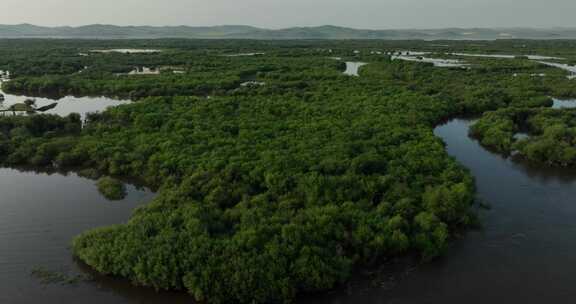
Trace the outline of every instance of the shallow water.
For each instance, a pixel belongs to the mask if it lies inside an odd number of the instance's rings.
[[[475,57],[492,58],[509,59],[513,59],[519,56],[529,58],[527,59],[534,60],[561,60],[564,58],[548,56],[534,55],[516,55],[494,54],[483,54],[461,53],[450,53],[450,55],[460,56],[467,57]]]
[[[367,63],[359,62],[346,62],[346,69],[344,72],[345,75],[354,76],[359,76],[359,70],[362,66],[367,65]]]
[[[84,118],[87,113],[103,111],[109,107],[130,103],[132,101],[126,100],[120,100],[104,97],[81,97],[67,96],[59,99],[43,98],[6,94],[0,90],[0,93],[5,96],[5,102],[0,103],[4,108],[8,108],[11,105],[18,103],[22,103],[27,99],[32,99],[36,101],[36,106],[39,107],[45,106],[56,102],[58,105],[54,108],[42,113],[51,114],[56,114],[62,116],[66,116],[72,113],[79,113]],[[6,113],[6,115],[12,115],[11,111]]]
[[[96,53],[113,53],[132,54],[142,54],[153,53],[157,53],[161,52],[161,50],[155,49],[105,49],[101,50],[92,50],[89,52]]]
[[[406,56],[402,55],[403,56],[391,56],[392,60],[400,60],[416,62],[432,63],[434,66],[439,67],[464,67],[469,66],[460,60],[450,59],[443,59],[423,57]]]
[[[243,57],[258,56],[265,55],[265,53],[259,52],[252,52],[250,53],[244,53],[230,54],[224,55],[222,56],[231,57]]]
[[[462,240],[456,241],[445,257],[421,266],[391,288],[368,286],[361,290],[341,291],[314,299],[307,303],[332,303],[336,304],[353,303],[448,303],[452,304],[469,303],[573,303],[576,295],[573,282],[576,275],[576,176],[575,170],[565,170],[546,168],[515,162],[487,151],[467,136],[470,121],[456,119],[436,128],[435,134],[444,140],[449,154],[470,170],[476,179],[479,197],[491,205],[492,209],[481,213],[484,230],[469,232]]]
[[[0,303],[146,303],[145,299],[154,299],[158,294],[151,290],[131,287],[126,282],[100,278],[93,282],[84,282],[77,285],[44,284],[30,273],[33,269],[39,267],[52,271],[60,271],[71,275],[86,274],[84,267],[75,261],[69,248],[73,237],[82,232],[96,227],[122,223],[127,221],[134,208],[150,201],[155,196],[150,190],[127,185],[127,197],[120,201],[108,201],[98,192],[95,182],[72,173],[67,175],[30,172],[23,172],[13,169],[0,169],[0,283]]]
[[[553,99],[553,104],[552,108],[556,109],[569,108],[576,108],[576,99],[568,99],[564,100],[560,99]]]

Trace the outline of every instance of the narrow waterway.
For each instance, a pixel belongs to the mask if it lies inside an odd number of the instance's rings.
[[[448,153],[469,169],[476,179],[479,198],[491,204],[491,210],[480,213],[484,227],[481,231],[472,231],[452,246],[445,257],[419,267],[395,284],[383,284],[345,291],[339,291],[315,300],[314,303],[392,303],[396,304],[431,303],[573,303],[576,298],[576,290],[573,285],[576,274],[576,170],[562,170],[538,167],[512,161],[487,151],[476,142],[468,137],[469,120],[456,119],[436,128],[435,132],[447,145]]]

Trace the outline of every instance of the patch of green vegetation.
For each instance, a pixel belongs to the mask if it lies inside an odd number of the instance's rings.
[[[157,54],[104,54],[78,55],[78,50],[117,45],[121,42],[66,41],[15,41],[24,54],[2,45],[0,53],[0,68],[13,70],[16,78],[3,86],[11,91],[41,93],[126,95],[142,99],[135,103],[116,107],[99,114],[90,114],[83,126],[79,118],[42,115],[27,117],[0,117],[0,161],[5,165],[38,165],[54,167],[91,168],[106,175],[136,177],[161,190],[151,203],[136,210],[128,223],[84,232],[73,241],[74,254],[101,273],[125,277],[138,284],[161,289],[186,290],[200,301],[250,303],[291,301],[298,293],[332,289],[347,281],[357,269],[371,267],[391,258],[412,254],[426,261],[444,253],[450,241],[464,229],[478,224],[474,212],[474,182],[468,171],[447,155],[444,145],[433,133],[433,127],[447,117],[509,108],[505,115],[490,113],[473,128],[476,136],[504,152],[516,144],[510,139],[522,119],[511,109],[520,108],[527,113],[550,103],[548,96],[576,96],[575,84],[566,78],[564,72],[523,59],[470,58],[471,69],[445,69],[422,63],[393,61],[387,56],[371,54],[374,49],[389,51],[416,47],[436,53],[482,49],[514,51],[517,55],[516,43],[497,41],[486,47],[471,46],[468,42],[449,42],[453,46],[436,48],[428,42],[384,42],[374,41],[319,42],[173,41],[135,41],[133,46],[160,47],[166,50]],[[138,66],[169,66],[183,67],[186,73],[137,76],[117,75]],[[531,52],[568,54],[574,43],[546,42],[525,42]],[[370,63],[362,68],[361,77],[342,76],[343,63],[329,58],[334,55]],[[116,194],[118,184],[103,177],[103,188]],[[227,57],[222,54],[254,52],[266,53],[255,57]],[[266,86],[240,87],[242,80],[265,82]],[[547,77],[525,76],[546,71]]]
[[[485,114],[471,129],[473,135],[477,137],[483,145],[494,147],[497,151],[509,154],[514,151],[517,155],[532,161],[549,165],[566,167],[576,165],[576,109],[549,109],[545,108],[533,109],[525,109],[511,108]],[[521,139],[515,139],[513,135],[522,130],[531,136]]]
[[[96,170],[92,168],[86,168],[78,171],[77,173],[80,177],[84,177],[88,179],[96,180],[100,179],[100,178],[102,174]]]
[[[125,198],[127,194],[126,190],[126,186],[120,181],[111,177],[106,176],[101,178],[97,182],[97,186],[99,191],[103,196],[109,200],[121,200]]]

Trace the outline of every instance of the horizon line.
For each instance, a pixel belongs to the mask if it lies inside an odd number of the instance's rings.
[[[246,24],[224,24],[202,25],[188,25],[184,24],[176,25],[152,25],[148,24],[138,25],[123,25],[107,23],[91,23],[80,25],[42,25],[23,22],[24,23],[8,24],[0,23],[0,26],[32,26],[46,28],[79,28],[91,26],[102,26],[125,27],[145,27],[164,28],[187,27],[193,28],[210,27],[223,27],[228,26],[251,27],[257,29],[276,31],[298,28],[310,28],[333,27],[341,28],[364,31],[391,31],[395,30],[399,31],[436,30],[457,29],[468,30],[473,29],[484,30],[517,29],[545,30],[556,29],[576,29],[576,25],[572,26],[548,26],[544,27],[532,26],[491,26],[493,27],[475,26],[466,27],[458,26],[435,27],[401,28],[372,28],[348,26],[331,24],[313,25],[296,25],[285,27],[264,27]]]

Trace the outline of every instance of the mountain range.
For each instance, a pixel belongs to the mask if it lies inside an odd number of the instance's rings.
[[[17,25],[0,25],[0,38],[47,38],[102,39],[145,39],[168,38],[209,39],[349,39],[420,40],[471,40],[518,39],[576,39],[576,28],[455,28],[433,29],[412,29],[384,30],[356,29],[329,25],[314,27],[296,27],[281,29],[267,29],[241,25],[206,26],[202,27],[184,26],[121,26],[96,24],[76,27],[67,26],[55,27],[46,27],[27,24]]]

